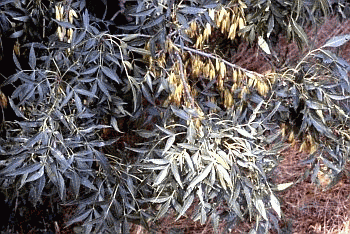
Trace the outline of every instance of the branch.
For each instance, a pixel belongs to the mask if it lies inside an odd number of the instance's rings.
[[[229,66],[236,69],[240,70],[245,73],[248,74],[260,77],[264,77],[265,76],[261,74],[253,71],[248,70],[239,66],[235,64],[233,64],[223,59],[218,56],[215,56],[211,54],[194,49],[184,46],[178,45],[180,44],[174,44],[178,47],[188,51],[191,52],[207,57],[213,59],[217,59],[221,61],[228,66]]]
[[[181,57],[178,52],[175,52],[176,58],[177,58],[179,63],[180,75],[186,94],[188,97],[190,101],[191,107],[193,108],[195,107],[194,102],[194,100],[190,93],[189,89],[189,85],[187,83],[185,79],[184,73],[182,60]]]

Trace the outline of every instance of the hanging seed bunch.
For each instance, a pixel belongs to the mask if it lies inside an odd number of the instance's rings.
[[[58,22],[57,32],[57,36],[58,36],[60,41],[65,41],[63,42],[71,43],[73,35],[73,28],[65,28],[68,26],[73,24],[73,19],[78,17],[77,13],[72,9],[68,6],[63,5],[62,2],[58,2],[55,7],[55,17]],[[69,23],[70,24],[65,24],[65,23]]]
[[[231,3],[232,7],[225,8],[223,7],[218,11],[216,12],[215,16],[215,20],[216,26],[220,29],[221,33],[227,35],[228,39],[233,40],[235,39],[238,33],[238,31],[244,28],[246,24],[244,9],[247,8],[246,4],[239,0],[237,1],[232,1]]]

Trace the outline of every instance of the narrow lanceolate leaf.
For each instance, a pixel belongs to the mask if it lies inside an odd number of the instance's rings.
[[[281,217],[281,211],[280,204],[278,200],[272,192],[270,195],[270,202],[272,207],[276,212],[278,215],[280,219]]]
[[[195,15],[203,13],[205,10],[206,12],[206,9],[195,7],[187,7],[189,6],[182,8],[179,10],[181,13],[188,14],[193,14]]]
[[[171,108],[175,115],[176,115],[181,118],[185,120],[190,120],[190,117],[185,111],[178,108],[172,105],[171,104]]]
[[[322,47],[338,47],[344,44],[350,40],[350,34],[344,34],[346,35],[336,36],[328,40]]]
[[[308,39],[306,34],[302,27],[296,23],[294,19],[292,17],[292,26],[294,31],[303,42],[303,43],[308,44]]]
[[[220,174],[221,172],[221,174],[225,180],[230,189],[233,189],[233,185],[232,180],[227,170],[220,165],[217,165],[217,169]]]
[[[99,65],[95,65],[95,66],[89,68],[84,71],[85,72],[79,73],[82,75],[90,75],[95,73],[99,67]]]
[[[182,216],[183,216],[188,209],[191,205],[192,204],[194,199],[194,195],[192,194],[190,194],[186,199],[184,202],[184,203],[181,209],[180,213],[177,218],[176,221]]]
[[[83,24],[85,29],[87,29],[89,25],[89,14],[87,10],[85,10],[85,12],[83,14]]]
[[[162,170],[160,172],[156,178],[154,182],[153,186],[156,186],[162,183],[163,181],[168,175],[169,167],[170,167],[169,165],[167,166]]]
[[[276,186],[276,190],[278,191],[282,191],[288,188],[294,184],[294,182],[288,182],[286,183],[279,184]]]
[[[65,191],[65,183],[63,177],[59,171],[57,174],[58,182],[57,180],[59,191],[60,199],[62,200],[64,199]]]
[[[171,170],[176,181],[177,181],[181,188],[183,188],[182,182],[181,179],[179,172],[178,167],[176,160],[172,160],[171,163]]]
[[[67,227],[74,223],[81,222],[87,218],[90,214],[92,212],[92,208],[91,210],[86,210],[88,211],[83,212],[74,218],[70,220],[66,223],[66,227]]]
[[[82,95],[84,95],[92,98],[96,98],[98,97],[91,92],[83,89],[74,89],[74,91]]]
[[[240,128],[235,128],[236,131],[241,135],[248,138],[253,139],[254,139],[254,136],[245,130]]]
[[[330,161],[326,159],[323,157],[321,157],[324,164],[329,168],[335,171],[337,174],[340,173],[341,170],[334,164]]]
[[[159,210],[156,216],[156,219],[158,219],[164,216],[165,213],[169,210],[170,206],[171,199],[169,199],[166,201],[167,202],[163,204]]]
[[[101,69],[104,74],[111,79],[118,83],[118,84],[122,82],[121,81],[119,77],[116,72],[109,68],[105,66],[102,66]]]
[[[15,53],[14,51],[13,54],[13,60],[17,68],[17,69],[22,70],[21,66],[18,59],[17,58],[16,54]]]
[[[267,43],[260,35],[258,38],[258,44],[261,49],[267,54],[271,54],[271,52]]]
[[[74,28],[76,27],[72,24],[68,22],[59,21],[55,19],[52,19],[52,20],[62,27],[67,28],[67,29],[70,28]]]
[[[128,14],[131,16],[137,17],[144,16],[148,16],[152,14],[152,13],[156,8],[154,7],[149,9],[147,9],[139,12],[133,13]]]
[[[27,178],[26,182],[29,182],[34,181],[42,177],[44,173],[44,166],[42,166],[38,171],[33,174],[28,178]]]
[[[317,118],[310,113],[308,116],[309,116],[309,119],[314,127],[315,127],[315,129],[321,133],[329,133],[328,127],[327,129],[326,126],[323,125],[322,121]]]
[[[17,169],[13,172],[7,174],[6,176],[15,176],[25,174],[31,173],[38,170],[42,167],[42,164],[38,162],[38,163],[33,164],[26,166],[22,168]]]
[[[5,174],[9,172],[11,172],[15,170],[16,170],[17,167],[21,166],[23,162],[25,159],[25,157],[21,156],[23,157],[19,157],[12,159],[12,160],[11,164],[7,166],[7,167],[0,171],[0,174],[4,175]]]
[[[118,126],[118,123],[115,117],[111,117],[111,125],[114,129],[116,131],[120,133],[125,133],[121,131]]]
[[[175,141],[175,135],[171,136],[170,136],[167,141],[164,149],[162,155],[164,155],[171,147]]]
[[[52,148],[51,147],[51,152],[52,154],[63,167],[65,171],[69,166],[70,166],[67,161],[65,157],[59,150]]]
[[[320,109],[327,109],[327,106],[323,103],[316,100],[306,100],[306,103],[309,108],[317,110]]]
[[[209,151],[209,154],[220,164],[226,169],[230,169],[230,167],[226,161],[219,155],[215,152]]]
[[[350,98],[350,96],[336,95],[330,94],[326,94],[327,96],[328,97],[334,100],[341,101],[339,100],[344,100]]]
[[[79,95],[78,96],[75,92],[74,94],[74,99],[76,107],[77,107],[78,113],[81,113],[83,110],[83,106],[80,98]]]
[[[76,198],[78,197],[80,188],[80,177],[73,169],[72,173],[71,184],[73,188],[74,194]]]
[[[155,126],[160,129],[162,131],[168,135],[173,135],[175,134],[171,131],[157,125]]]
[[[190,182],[189,188],[194,188],[197,184],[205,179],[209,174],[213,166],[213,163],[212,163],[210,164],[209,164],[201,174],[197,175],[191,183]]]
[[[262,199],[258,198],[255,201],[255,205],[257,209],[263,218],[267,221],[268,221],[266,210],[263,202]]]
[[[32,67],[30,68],[34,70],[36,66],[36,59],[35,52],[33,47],[32,45],[30,50],[29,57],[29,66]]]

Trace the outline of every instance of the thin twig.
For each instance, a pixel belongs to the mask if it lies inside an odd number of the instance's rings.
[[[213,59],[217,59],[221,61],[228,66],[229,66],[236,69],[243,71],[244,73],[248,73],[248,74],[260,77],[264,77],[265,76],[261,74],[253,71],[248,70],[239,66],[235,64],[233,64],[217,56],[215,56],[211,54],[194,49],[184,46],[178,45],[180,44],[174,44],[179,47],[190,52],[191,52],[207,57]]]
[[[189,86],[185,78],[184,74],[183,65],[181,57],[178,52],[175,52],[176,58],[177,58],[179,63],[180,75],[186,94],[188,97],[190,101],[191,107],[194,108],[195,106],[194,104],[194,100],[190,93],[189,88]]]

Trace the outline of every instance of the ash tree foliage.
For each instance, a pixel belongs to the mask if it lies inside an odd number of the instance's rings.
[[[321,48],[314,48],[304,30],[306,26],[319,26],[329,14],[336,14],[346,21],[348,6],[344,1],[247,1],[239,0],[225,1],[207,0],[185,1],[119,1],[119,8],[114,11],[110,1],[96,1],[105,7],[101,14],[85,0],[45,1],[20,1],[8,0],[0,3],[1,36],[3,51],[2,59],[11,59],[14,65],[12,74],[5,78],[0,88],[14,90],[7,97],[1,92],[1,106],[4,112],[7,103],[17,116],[17,120],[4,119],[2,125],[0,168],[1,191],[20,191],[18,195],[30,200],[34,205],[40,203],[44,195],[58,196],[63,204],[77,207],[67,226],[82,223],[85,233],[129,233],[130,223],[140,224],[149,230],[156,228],[153,223],[173,210],[176,214],[176,220],[186,215],[203,224],[210,221],[216,231],[222,219],[228,231],[244,220],[255,222],[250,233],[266,233],[271,229],[282,232],[278,222],[282,217],[279,191],[286,189],[299,181],[310,177],[313,183],[320,185],[319,175],[324,172],[330,180],[325,189],[334,185],[346,173],[350,136],[348,127],[350,87],[348,75],[350,65],[338,55],[338,50],[350,39],[350,35],[340,35],[329,39]],[[216,49],[223,39],[239,43],[247,41],[272,60],[279,61],[274,45],[281,35],[297,43],[303,56],[296,64],[287,64],[268,74],[260,74],[232,63]],[[300,150],[309,153],[304,163],[312,165],[299,180],[276,185],[274,178],[275,169],[282,159],[281,152],[297,140],[301,142]],[[11,53],[6,53],[5,48],[12,44]]]

